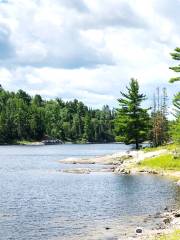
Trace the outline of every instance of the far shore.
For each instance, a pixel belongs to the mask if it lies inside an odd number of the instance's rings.
[[[82,145],[87,144],[87,145],[90,144],[125,144],[122,142],[71,142],[67,141],[58,143],[46,144],[43,143],[43,141],[16,141],[18,142],[8,143],[0,143],[0,146],[15,146],[19,145],[24,146],[36,146],[53,145],[62,145],[66,144],[64,145],[75,144],[84,144]]]

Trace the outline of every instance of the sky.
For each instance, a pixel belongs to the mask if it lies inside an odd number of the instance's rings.
[[[23,89],[31,95],[41,94],[45,99],[59,97],[67,101],[76,98],[93,108],[99,108],[106,103],[112,107],[117,107],[117,99],[120,95],[120,91],[124,91],[131,77],[138,79],[141,91],[149,97],[146,105],[151,105],[154,91],[158,88],[168,87],[169,103],[180,85],[168,83],[169,78],[175,75],[168,67],[178,64],[171,59],[170,53],[175,47],[180,46],[180,0],[150,0],[146,1],[142,0],[0,0],[0,84],[7,90],[13,90]]]

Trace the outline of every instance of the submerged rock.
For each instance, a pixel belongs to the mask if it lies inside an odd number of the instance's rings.
[[[110,230],[110,227],[105,227],[106,230]]]
[[[81,174],[89,174],[91,171],[91,169],[86,169],[79,168],[75,169],[69,169],[63,170],[63,172],[68,173]]]

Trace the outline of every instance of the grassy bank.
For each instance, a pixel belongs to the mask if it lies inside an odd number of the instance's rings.
[[[152,158],[143,160],[140,164],[140,166],[145,167],[156,170],[169,170],[180,171],[180,158],[176,158],[175,160],[173,156],[170,152],[169,154],[165,154]]]
[[[180,230],[175,230],[173,233],[169,234],[165,234],[161,236],[155,238],[154,240],[179,240],[180,238]]]
[[[175,144],[167,144],[169,145],[165,145],[156,147],[149,147],[143,148],[143,151],[145,152],[149,152],[165,149],[171,151],[172,151],[180,147],[180,146],[179,146]]]

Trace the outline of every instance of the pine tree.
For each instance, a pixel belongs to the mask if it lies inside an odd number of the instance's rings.
[[[179,92],[174,96],[173,103],[173,104],[175,108],[174,111],[175,109],[175,114],[174,115],[177,119],[180,115],[180,92]]]
[[[176,120],[171,129],[171,132],[173,140],[177,143],[180,144],[180,92],[179,92],[174,96],[173,103],[174,107],[175,105],[175,114]],[[172,58],[175,60],[176,60],[180,61],[180,48],[176,48],[173,53],[171,53]],[[180,64],[174,67],[171,67],[169,68],[177,73],[180,73]],[[171,78],[170,81],[172,83],[178,81],[180,81],[180,75],[179,77]]]
[[[171,54],[172,58],[175,60],[179,60],[180,62],[180,48],[175,48],[174,52],[172,53]],[[170,67],[170,69],[178,73],[180,72],[180,65],[172,67]],[[179,77],[175,77],[170,79],[171,84],[172,83],[176,81],[180,81],[180,75]]]
[[[144,109],[141,107],[141,103],[146,99],[145,95],[139,93],[139,86],[138,81],[132,78],[129,87],[126,87],[127,91],[127,93],[121,93],[122,98],[118,99],[119,105],[119,109],[117,109],[117,115],[115,123],[116,131],[116,132],[119,136],[115,139],[122,141],[127,144],[135,144],[137,149],[139,148],[139,144],[147,139],[147,132],[149,119],[148,112],[147,114],[148,109]]]

